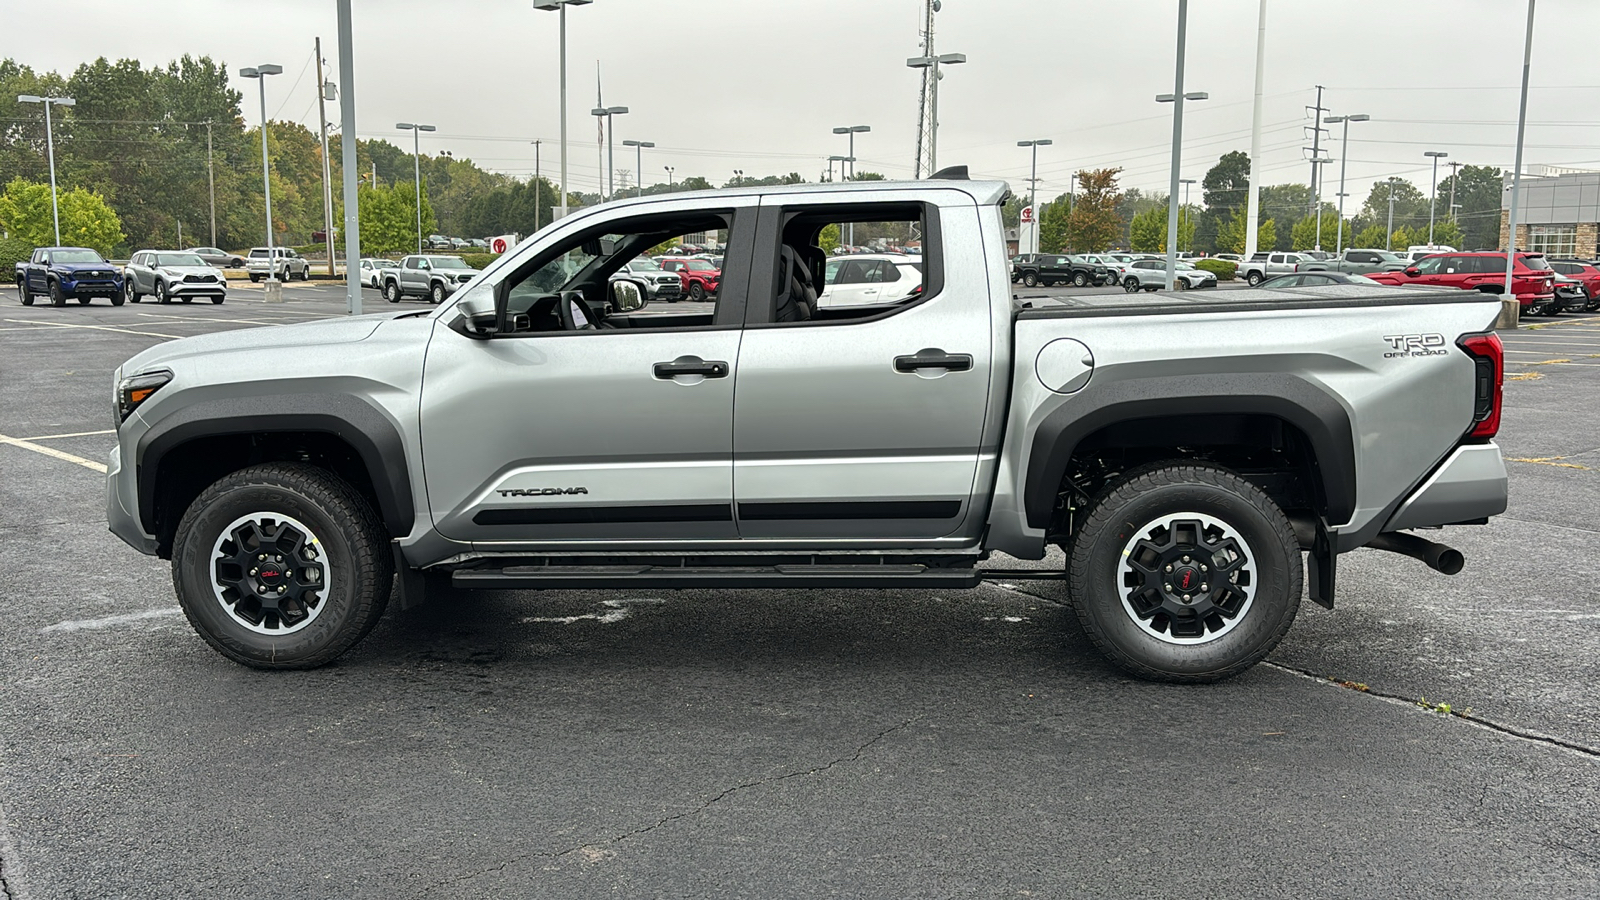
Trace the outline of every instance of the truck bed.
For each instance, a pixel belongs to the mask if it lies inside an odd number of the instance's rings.
[[[1335,285],[1317,288],[1165,291],[1063,297],[1019,292],[1012,294],[1016,302],[1033,304],[1018,311],[1017,319],[1077,318],[1081,317],[1207,313],[1450,304],[1499,298],[1486,295],[1481,297],[1456,289],[1359,285]]]

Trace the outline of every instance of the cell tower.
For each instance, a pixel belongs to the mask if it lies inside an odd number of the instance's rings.
[[[917,132],[917,144],[915,156],[915,177],[919,179],[925,176],[924,168],[925,162],[931,158],[931,131],[933,118],[932,101],[932,80],[936,75],[936,69],[930,66],[920,69],[922,77],[919,98],[919,110]],[[934,57],[934,17],[941,7],[940,0],[924,0],[924,23],[918,34],[922,37],[922,57]]]

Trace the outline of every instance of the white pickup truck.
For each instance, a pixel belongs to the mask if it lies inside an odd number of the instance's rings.
[[[1245,281],[1251,286],[1256,286],[1269,277],[1297,272],[1319,262],[1312,257],[1298,252],[1257,252],[1250,260],[1239,263],[1235,276]]]

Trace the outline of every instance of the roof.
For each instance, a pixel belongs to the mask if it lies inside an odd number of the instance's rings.
[[[899,181],[870,181],[784,185],[744,186],[623,198],[583,209],[574,213],[574,217],[602,208],[618,208],[631,205],[646,206],[666,200],[696,199],[719,200],[731,197],[747,197],[847,193],[876,193],[906,190],[954,189],[968,193],[978,205],[998,204],[1010,192],[1006,182],[993,180],[923,179]]]

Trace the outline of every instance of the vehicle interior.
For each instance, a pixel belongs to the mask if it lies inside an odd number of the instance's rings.
[[[817,301],[828,285],[827,257],[834,254],[824,248],[852,235],[856,242],[883,241],[898,246],[920,240],[926,232],[923,205],[915,203],[810,208],[791,213],[786,219],[776,260],[775,290],[768,322],[778,324],[870,318],[894,313],[931,295],[931,288],[881,303],[821,307]],[[934,260],[924,259],[924,264],[932,268]],[[924,286],[931,278],[925,269]],[[844,268],[834,266],[835,276]]]

